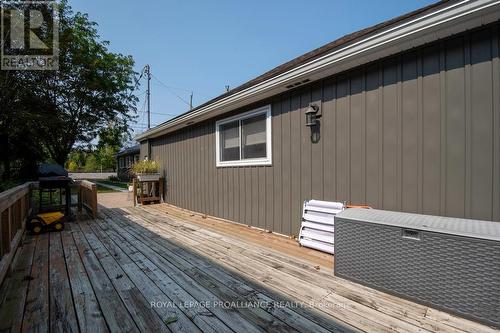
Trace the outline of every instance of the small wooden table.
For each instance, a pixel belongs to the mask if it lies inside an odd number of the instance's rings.
[[[153,203],[163,203],[164,178],[160,176],[159,180],[149,181],[140,181],[136,178],[133,179],[133,189],[134,207],[138,204]],[[139,195],[138,190],[141,190]]]

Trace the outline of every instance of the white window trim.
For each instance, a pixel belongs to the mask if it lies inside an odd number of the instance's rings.
[[[216,144],[216,167],[255,166],[272,165],[272,141],[271,143],[272,135],[272,122],[271,105],[267,105],[232,117],[217,121],[215,126]],[[219,130],[220,126],[237,120],[241,121],[242,120],[256,116],[262,114],[266,114],[266,158],[247,159],[234,161],[220,161],[220,136]],[[241,126],[239,126],[240,136],[240,150],[241,148]]]

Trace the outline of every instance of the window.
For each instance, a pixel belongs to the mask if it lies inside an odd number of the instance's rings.
[[[123,157],[120,157],[119,160],[119,167],[122,168],[124,167],[124,161]]]
[[[218,167],[229,166],[252,165],[269,165],[272,163],[271,154],[271,110],[270,105],[239,115],[216,122],[216,155]]]

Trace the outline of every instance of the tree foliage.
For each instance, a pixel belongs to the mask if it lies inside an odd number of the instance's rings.
[[[0,138],[2,145],[3,168],[6,174],[18,162],[29,168],[38,162],[49,159],[63,165],[76,143],[91,143],[101,132],[108,142],[103,144],[116,147],[121,136],[129,131],[128,124],[135,114],[137,98],[133,94],[135,84],[136,74],[133,69],[134,62],[132,57],[110,52],[108,48],[109,42],[101,41],[97,31],[97,24],[89,20],[87,14],[73,13],[66,1],[59,3],[59,46],[60,50],[59,71],[0,71]]]
[[[84,171],[87,172],[95,172],[100,170],[99,165],[97,160],[94,154],[89,154],[86,159],[86,161],[84,167]]]
[[[122,147],[129,137],[128,133],[121,128],[113,125],[102,128],[99,132],[98,137],[99,135],[99,140],[97,146],[98,149],[104,146],[109,146],[113,148],[118,150]]]
[[[97,157],[99,165],[101,166],[103,170],[115,170],[116,168],[116,160],[115,156],[118,150],[110,145],[106,145],[101,147],[97,150]]]

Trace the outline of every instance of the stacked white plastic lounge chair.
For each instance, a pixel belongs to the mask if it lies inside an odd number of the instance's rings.
[[[344,210],[345,207],[343,203],[337,202],[332,202],[316,200],[309,200],[304,202],[302,222],[299,235],[299,242],[302,246],[312,248],[329,253],[334,254],[334,216]]]

